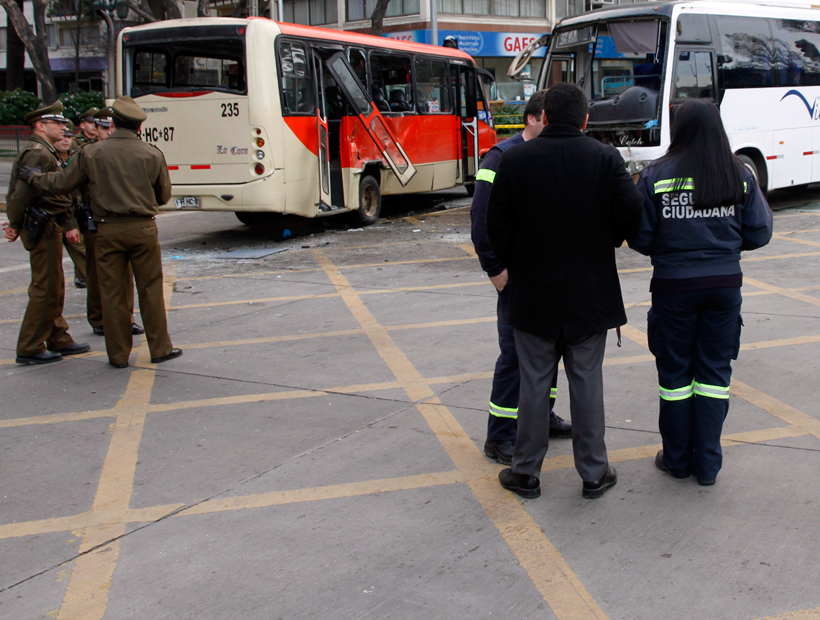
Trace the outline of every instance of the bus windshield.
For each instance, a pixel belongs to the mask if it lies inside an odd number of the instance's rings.
[[[159,92],[204,90],[246,94],[245,47],[244,38],[192,40],[182,37],[174,40],[140,41],[126,46],[130,67],[129,76],[131,97]]]
[[[662,61],[661,20],[651,20],[603,22],[556,32],[553,39],[547,77],[547,88],[559,82],[574,82],[586,92],[590,102],[590,126],[599,123],[633,123],[649,121],[656,118],[658,99],[661,88]]]

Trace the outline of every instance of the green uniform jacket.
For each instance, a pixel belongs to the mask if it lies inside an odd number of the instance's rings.
[[[83,147],[93,143],[97,141],[97,138],[88,138],[80,131],[71,141],[68,153],[72,155],[78,150]]]
[[[71,212],[74,198],[67,192],[56,190],[48,191],[43,188],[35,188],[19,179],[19,171],[22,166],[35,167],[40,166],[43,173],[50,173],[61,170],[61,162],[54,148],[47,139],[32,135],[13,164],[7,198],[7,213],[11,227],[18,230],[24,225],[26,209],[33,204],[52,215],[67,214],[68,218],[64,226],[65,230],[77,229],[77,224]]]
[[[139,139],[134,131],[119,128],[105,140],[84,146],[74,155],[66,168],[61,171],[33,176],[32,185],[38,189],[59,192],[70,192],[87,182],[94,219],[103,222],[107,217],[118,216],[150,217],[157,214],[160,206],[167,203],[171,195],[171,184],[164,156],[159,149]]]

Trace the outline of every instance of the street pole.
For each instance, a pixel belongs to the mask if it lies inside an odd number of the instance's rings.
[[[115,62],[115,41],[113,20],[105,10],[101,10],[97,13],[102,16],[106,21],[108,32],[108,58],[107,83],[107,94],[109,99],[115,98],[116,63]]]
[[[430,0],[430,13],[431,35],[431,45],[439,45],[438,40],[437,10],[437,4],[438,0]]]
[[[284,21],[283,2],[285,0],[278,0],[278,21],[282,22]]]
[[[258,0],[249,0],[249,16],[252,17],[258,17]]]

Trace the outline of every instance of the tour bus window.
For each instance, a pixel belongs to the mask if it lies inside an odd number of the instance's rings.
[[[811,86],[820,85],[820,23],[811,21],[781,20],[773,20],[771,25],[774,43],[776,47],[778,86]]]
[[[377,101],[377,95],[381,95],[387,103],[390,112],[407,114],[415,112],[415,97],[413,92],[412,71],[412,66],[410,58],[384,54],[370,53],[370,60],[371,76],[372,82],[371,93],[380,111],[382,108]]]
[[[306,49],[302,43],[284,41],[279,44],[279,56],[283,105],[283,114],[294,114],[313,113],[314,107]]]
[[[134,70],[134,74],[133,85],[141,87],[147,87],[147,90],[151,90],[151,86],[163,88],[167,87],[167,55],[162,52],[143,51],[135,54],[133,66]]]
[[[678,101],[701,98],[715,98],[713,75],[712,53],[708,52],[682,50],[678,52],[678,59],[675,72],[674,99]]]
[[[769,25],[768,19],[718,15],[715,19],[719,36],[720,53],[722,54],[720,68],[723,81],[722,87],[727,89],[771,87],[776,85],[775,72],[776,52]]]
[[[415,61],[417,99],[419,111],[423,113],[450,113],[452,109],[449,88],[449,81],[447,75],[447,62],[417,57]]]

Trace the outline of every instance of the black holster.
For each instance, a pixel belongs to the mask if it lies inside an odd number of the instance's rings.
[[[27,231],[27,243],[33,246],[37,245],[43,233],[45,226],[49,219],[47,214],[42,210],[35,206],[28,206],[26,213],[25,227]]]
[[[87,203],[79,202],[79,201],[75,203],[75,217],[81,230],[83,233],[96,231],[96,227],[90,207]]]

